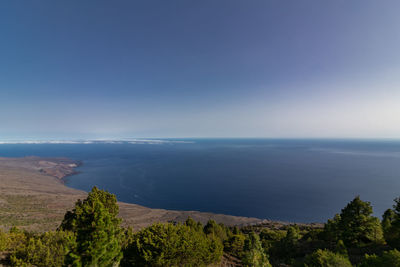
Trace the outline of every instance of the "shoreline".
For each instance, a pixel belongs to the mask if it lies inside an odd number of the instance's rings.
[[[242,216],[238,215],[222,214],[205,211],[187,210],[172,210],[164,209],[168,211],[176,212],[199,213],[219,215],[225,216],[229,216],[241,218],[246,218],[254,220],[259,220],[258,224],[265,224],[269,225],[272,224],[287,225],[291,225],[295,224],[301,226],[315,226],[321,225],[324,223],[318,222],[311,222],[307,223],[301,222],[293,222],[287,221],[273,220],[262,218]],[[76,189],[71,187],[70,187],[66,184],[64,178],[72,176],[81,173],[80,171],[73,170],[73,172],[68,173],[64,176],[60,178],[61,183],[65,186],[69,188]],[[83,165],[83,161],[79,160],[74,160],[66,158],[61,158],[59,159],[66,160],[70,161],[77,165],[73,168],[73,169],[77,168]],[[129,205],[139,205],[139,204],[127,202],[122,202],[118,202],[121,203]],[[152,208],[144,206],[141,206],[149,209],[160,210],[165,210],[163,209],[165,208]],[[58,158],[53,158],[56,159]]]
[[[75,168],[82,165],[82,161],[76,161],[66,158],[45,158],[30,156],[31,157],[12,158],[0,157],[0,228],[7,228],[15,226],[34,231],[46,231],[56,229],[63,218],[66,211],[73,209],[76,200],[86,198],[87,192],[69,187],[65,183],[64,178],[76,174]],[[257,218],[219,214],[209,212],[154,209],[131,203],[118,202],[120,209],[119,215],[123,220],[123,226],[129,226],[136,230],[158,222],[184,222],[189,216],[204,224],[211,219],[229,226],[249,226],[264,223],[277,223],[282,226],[284,224]]]

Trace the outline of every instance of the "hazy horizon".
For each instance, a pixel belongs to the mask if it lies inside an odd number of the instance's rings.
[[[382,2],[367,0],[325,2],[312,0],[290,2],[273,0],[269,1],[209,0],[198,2],[174,1],[78,1],[58,2],[46,0],[40,2],[24,1],[9,1],[0,3],[0,122],[0,140],[75,139],[170,138],[254,138],[341,138],[400,139],[400,31],[399,2],[392,0]]]
[[[400,138],[377,138],[355,137],[351,138],[341,137],[268,137],[146,137],[128,137],[124,138],[74,138],[76,139],[68,138],[28,138],[23,139],[8,138],[10,139],[0,138],[0,144],[44,144],[48,143],[55,144],[73,144],[118,143],[133,143],[131,144],[140,143],[166,143],[170,142],[185,143],[187,142],[192,143],[198,140],[268,140],[272,141],[276,140],[285,141],[336,141],[363,142],[395,142],[400,141]]]

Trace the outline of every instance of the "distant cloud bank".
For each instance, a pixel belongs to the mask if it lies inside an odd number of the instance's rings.
[[[189,143],[194,143],[193,141],[173,140],[150,139],[133,139],[129,140],[12,140],[0,141],[0,144],[171,144],[182,143],[180,144]]]

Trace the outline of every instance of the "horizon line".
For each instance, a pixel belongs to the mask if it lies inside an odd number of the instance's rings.
[[[219,139],[235,139],[239,140],[248,139],[280,140],[318,140],[357,141],[400,141],[400,137],[392,138],[394,137],[156,137],[149,137],[147,138],[76,138],[72,139],[60,138],[47,138],[49,139],[33,138],[5,139],[0,138],[0,144],[84,144],[107,143],[130,143],[134,144],[143,143],[194,143],[187,140],[196,140]]]

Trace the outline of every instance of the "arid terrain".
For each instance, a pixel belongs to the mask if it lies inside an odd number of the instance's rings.
[[[76,200],[85,198],[87,193],[82,191],[70,188],[64,185],[62,177],[75,174],[75,168],[81,163],[64,158],[51,158],[25,157],[23,158],[0,158],[0,227],[7,228],[14,226],[35,231],[45,231],[57,228],[63,218],[66,211],[72,209]],[[125,226],[132,226],[135,230],[155,222],[184,221],[189,216],[203,223],[210,219],[229,225],[247,225],[263,223],[269,223],[269,221],[260,219],[217,214],[193,211],[178,211],[159,209],[153,209],[134,204],[120,203],[120,215]]]

